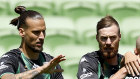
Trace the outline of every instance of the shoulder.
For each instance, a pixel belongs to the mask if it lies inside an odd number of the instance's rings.
[[[124,56],[120,54],[118,54],[119,59],[122,59]]]
[[[0,60],[4,59],[17,59],[20,55],[20,50],[18,49],[15,49],[11,50],[7,52],[0,57]],[[11,60],[9,60],[9,61],[10,61]]]
[[[98,61],[99,56],[98,55],[98,51],[96,51],[88,53],[83,56],[82,57],[79,63],[78,71],[77,75],[78,79],[83,78],[87,78],[85,79],[90,78],[96,78],[97,79],[98,75],[97,77],[98,70],[98,66],[99,62],[98,64],[99,59]],[[85,76],[86,75],[88,76]]]
[[[12,70],[16,71],[16,69],[18,66],[19,59],[17,58],[19,57],[18,54],[16,54],[18,50],[19,49],[15,49],[11,50],[6,53],[0,57],[0,70],[1,68],[0,75],[2,71],[3,72],[9,72],[7,71],[12,72],[14,71]]]
[[[81,59],[86,58],[84,59],[93,60],[98,60],[99,56],[98,51],[94,51],[89,53],[88,53],[84,55],[83,55]]]
[[[93,67],[94,65],[94,67],[97,66],[98,66],[99,57],[98,52],[99,51],[96,51],[88,53],[83,56],[82,57],[80,60],[79,65],[81,65],[85,66],[86,65],[87,66],[88,65]]]
[[[120,57],[125,57],[123,55],[119,54],[117,55]]]

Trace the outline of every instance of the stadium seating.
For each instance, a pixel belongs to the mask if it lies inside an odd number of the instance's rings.
[[[48,45],[51,49],[55,49],[54,48],[60,45],[66,44],[75,43],[75,39],[76,41],[75,36],[76,34],[74,24],[72,20],[66,17],[49,17],[45,18],[47,30],[46,31],[46,40],[45,38],[46,44],[44,45]]]
[[[1,16],[0,19],[0,23],[1,21],[0,26],[0,36],[11,34],[18,34],[18,32],[17,27],[13,26],[9,24],[12,19],[17,18],[15,17],[11,16],[13,17],[9,16]]]
[[[124,42],[127,44],[132,45],[130,44],[135,44],[136,38],[139,34],[140,36],[139,32],[140,28],[139,29],[140,24],[139,20],[140,22],[140,17],[130,17],[128,18],[123,21],[122,22],[121,26],[122,34],[123,39],[124,37]],[[134,32],[136,36],[133,36]]]
[[[122,54],[123,55],[127,52],[128,52],[132,51],[130,52],[134,53],[135,45],[120,45],[119,48],[118,53]]]
[[[0,44],[2,47],[5,48],[6,51],[10,50],[11,47],[15,46],[16,48],[18,48],[21,42],[21,39],[19,35],[9,34],[9,35],[0,36]],[[17,46],[17,47],[16,47]]]
[[[9,10],[10,6],[9,8],[9,3],[5,1],[0,1],[1,5],[0,6],[0,15],[7,15],[9,13],[7,12],[11,10]]]
[[[139,13],[140,8],[139,10],[139,4],[135,3],[131,2],[133,3],[129,2],[122,2],[116,1],[118,2],[113,1],[115,2],[111,2],[105,5],[107,6],[105,6],[106,14],[114,15],[112,16],[119,18],[120,21],[121,19],[121,21],[126,18],[129,17],[133,16],[137,16]]]
[[[96,41],[96,27],[97,23],[100,19],[102,17],[84,17],[79,19],[78,19],[76,23],[76,29],[78,33],[79,39],[80,40],[82,44],[88,44],[95,45],[93,43],[97,42]]]
[[[90,2],[86,1],[88,2],[82,1],[66,1],[68,2],[64,2],[63,5],[62,3],[60,8],[63,16],[67,16],[74,19],[74,20],[80,18],[80,17],[89,16],[97,16],[100,9],[99,10],[99,6],[98,3]]]
[[[50,1],[33,1],[35,2],[31,1],[24,1],[22,2],[16,3],[16,5],[22,5],[27,7],[27,10],[34,10],[39,12],[43,15],[45,16],[48,15],[53,15],[54,13],[53,14],[54,10],[54,6],[56,6]]]

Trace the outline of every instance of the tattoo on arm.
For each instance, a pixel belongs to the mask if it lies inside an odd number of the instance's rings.
[[[34,71],[30,74],[32,74],[32,77],[36,77],[39,73],[38,71]]]
[[[21,74],[20,75],[18,78],[19,79],[30,79],[35,78],[38,74],[39,76],[39,72],[37,71],[32,71],[28,72],[25,72]]]

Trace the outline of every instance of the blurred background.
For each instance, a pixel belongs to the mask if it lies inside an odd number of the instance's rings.
[[[11,49],[20,47],[19,46],[21,41],[21,39],[15,26],[9,25],[10,21],[11,20],[19,16],[14,12],[14,8],[19,5],[25,6],[28,10],[35,10],[39,12],[44,16],[46,24],[47,29],[46,31],[46,35],[44,47],[44,51],[54,56],[56,56],[60,54],[62,54],[66,56],[67,60],[61,63],[62,68],[65,70],[63,73],[65,79],[77,79],[76,76],[79,61],[82,56],[87,53],[93,51],[98,50],[98,44],[96,40],[96,25],[99,20],[103,17],[107,15],[111,15],[119,22],[122,36],[122,38],[120,42],[119,53],[123,54],[128,51],[133,51],[135,47],[135,43],[136,39],[140,34],[140,0],[0,0],[0,56]]]

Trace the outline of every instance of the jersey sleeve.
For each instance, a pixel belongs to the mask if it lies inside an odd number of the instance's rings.
[[[13,56],[9,54],[4,54],[0,59],[0,79],[4,74],[8,73],[11,74],[15,74],[16,72],[17,67],[15,66],[18,66],[18,62],[16,61],[17,59]]]
[[[96,59],[92,59],[86,56],[83,56],[80,61],[79,64],[79,66],[77,76],[78,79],[99,79],[98,76],[98,61]]]

